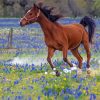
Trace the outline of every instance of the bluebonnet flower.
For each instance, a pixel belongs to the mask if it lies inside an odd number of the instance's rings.
[[[9,69],[5,67],[4,69],[3,67],[3,71],[8,74],[9,72],[10,74],[10,70]]]
[[[81,78],[79,80],[81,84],[85,79],[83,78]]]
[[[69,88],[66,88],[66,92],[70,94],[74,94],[74,91]]]
[[[64,96],[64,100],[69,100],[69,96]]]
[[[90,88],[87,87],[82,88],[86,90],[86,94],[88,95],[89,94],[88,89]]]
[[[33,79],[32,82],[35,83],[33,82],[38,82],[40,80],[37,78],[35,79]]]
[[[17,100],[23,100],[23,96],[17,96]]]
[[[7,100],[11,100],[10,97],[7,97]]]
[[[83,94],[81,93],[83,92],[79,91],[77,93],[76,91],[75,98],[77,99]]]
[[[22,89],[25,90],[26,90],[26,87],[23,86]]]
[[[31,71],[35,71],[36,69],[36,68],[32,66],[32,67]]]
[[[63,96],[61,95],[65,94],[65,90],[64,89],[60,92],[60,96]]]
[[[11,92],[11,94],[14,94],[14,92]]]
[[[47,94],[48,96],[52,96],[53,94],[53,93],[52,89],[48,89]]]
[[[90,94],[90,100],[96,100],[96,95],[94,94]]]
[[[30,96],[29,95],[28,100],[32,100],[32,97]]]
[[[19,80],[15,80],[17,81],[14,81],[14,85],[17,85],[19,82]]]
[[[77,91],[78,91],[82,88],[82,84],[80,84],[76,90]]]
[[[53,92],[54,96],[57,96],[59,94],[57,93],[59,92],[55,91]]]
[[[6,87],[2,89],[4,90],[2,91],[10,91],[12,90],[8,87]]]
[[[33,90],[33,86],[29,86],[27,87],[31,90]]]
[[[71,77],[75,79],[77,78],[77,74],[76,74]]]
[[[42,90],[42,93],[46,96],[47,96],[47,92],[44,90]]]
[[[45,86],[44,83],[41,87],[42,88],[46,87]]]
[[[45,78],[45,76],[41,76],[40,80],[44,80]]]
[[[38,100],[41,100],[41,98],[42,97],[38,96]]]
[[[39,70],[42,70],[42,67],[40,67]]]

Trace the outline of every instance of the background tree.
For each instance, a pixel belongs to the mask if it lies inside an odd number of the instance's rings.
[[[4,13],[3,8],[3,2],[2,4],[3,0],[0,0],[0,15],[2,18],[3,15],[3,11]]]
[[[99,16],[100,18],[100,0],[95,0],[93,6],[93,15],[95,16]]]
[[[15,2],[13,1],[15,0],[3,0],[3,7],[4,11],[3,9],[4,13],[4,16],[13,16],[13,6]]]
[[[63,15],[68,17],[72,16],[70,17],[85,16],[83,15],[95,16],[100,17],[100,0],[0,0],[0,17],[19,17],[24,15],[26,9],[28,9],[32,7],[33,3],[42,1],[44,4],[48,4],[49,6],[53,6],[57,8],[54,12],[54,13],[58,13],[59,12]]]

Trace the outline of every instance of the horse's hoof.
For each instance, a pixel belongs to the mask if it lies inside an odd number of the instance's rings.
[[[71,71],[74,71],[78,69],[76,68],[78,67],[74,66],[72,68],[71,66]]]
[[[79,76],[82,75],[82,69],[79,68],[77,71],[77,75]]]
[[[87,68],[87,75],[90,75],[91,73],[91,69],[89,68]]]
[[[56,75],[57,77],[60,76],[60,72],[58,71],[56,71]]]

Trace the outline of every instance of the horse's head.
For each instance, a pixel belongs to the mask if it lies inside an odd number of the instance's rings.
[[[38,5],[33,4],[35,5],[29,10],[28,11],[25,15],[20,21],[20,25],[22,26],[26,26],[25,25],[33,23],[37,21],[40,14],[40,9],[36,6]]]

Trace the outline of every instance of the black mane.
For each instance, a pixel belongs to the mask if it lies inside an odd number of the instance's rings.
[[[63,16],[59,14],[57,14],[53,15],[52,12],[53,11],[55,7],[51,7],[47,6],[42,7],[42,5],[38,5],[38,7],[41,11],[50,21],[55,22]]]

